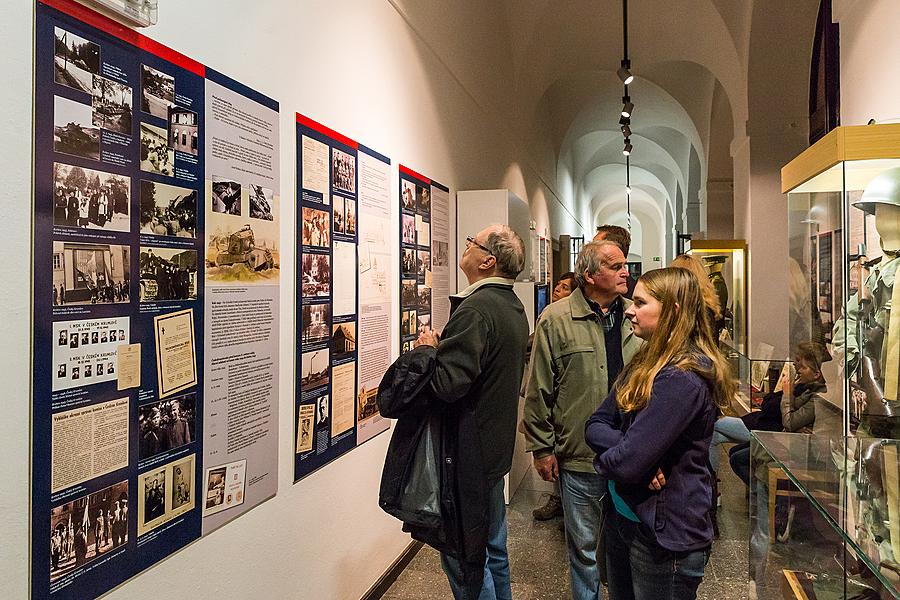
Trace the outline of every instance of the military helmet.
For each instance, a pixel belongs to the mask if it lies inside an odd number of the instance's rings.
[[[875,214],[875,204],[883,204],[900,207],[900,167],[896,167],[883,172],[869,182],[864,191],[861,198],[857,201],[853,202],[853,206],[864,211],[869,214]]]

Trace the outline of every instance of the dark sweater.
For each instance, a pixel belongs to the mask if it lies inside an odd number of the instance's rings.
[[[481,440],[481,448],[487,481],[492,484],[510,470],[515,442],[519,392],[524,368],[526,347],[529,329],[523,306],[510,285],[489,283],[483,285],[464,298],[452,295],[450,320],[444,329],[437,351],[435,369],[431,384],[434,395],[445,403],[461,402],[474,411]]]
[[[654,534],[659,545],[671,551],[696,550],[710,545],[713,532],[708,512],[711,502],[711,479],[707,464],[709,448],[717,411],[708,385],[699,375],[669,366],[663,369],[655,378],[649,402],[644,409],[624,414],[617,407],[615,390],[610,394],[586,424],[586,442],[597,454],[594,464],[598,473],[616,482],[617,492],[639,518]],[[647,488],[658,467],[666,477],[666,485],[658,492]]]

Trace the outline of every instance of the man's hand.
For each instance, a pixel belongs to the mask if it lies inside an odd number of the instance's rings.
[[[666,480],[664,475],[661,469],[658,469],[656,474],[648,485],[648,489],[655,491],[661,490],[666,484]]]
[[[425,327],[423,331],[414,343],[414,347],[417,347],[421,345],[428,345],[437,348],[440,336],[429,327]]]
[[[558,464],[555,455],[551,454],[544,457],[538,458],[534,458],[534,464],[535,468],[543,480],[554,482],[558,480],[559,472]]]

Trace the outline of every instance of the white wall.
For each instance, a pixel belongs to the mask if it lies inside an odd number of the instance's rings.
[[[273,0],[196,0],[161,2],[160,24],[146,31],[149,36],[280,101],[281,105],[283,255],[279,495],[231,524],[192,545],[108,595],[111,599],[206,598],[278,598],[351,599],[360,597],[409,543],[397,522],[377,508],[378,482],[389,435],[385,434],[355,450],[294,486],[292,480],[293,257],[290,253],[294,219],[295,111],[301,112],[389,156],[393,160],[392,195],[397,198],[396,164],[403,162],[455,190],[507,187],[531,204],[532,215],[554,235],[572,229],[571,217],[545,182],[507,128],[475,102],[481,91],[466,88],[432,52],[429,41],[416,33],[391,2],[366,0],[285,2]],[[25,598],[28,586],[30,302],[29,289],[30,209],[33,0],[5,1],[0,31],[4,40],[0,162],[4,165],[4,239],[10,252],[0,264],[2,308],[0,335],[6,342],[1,353],[6,393],[0,425],[0,521],[2,597]]]

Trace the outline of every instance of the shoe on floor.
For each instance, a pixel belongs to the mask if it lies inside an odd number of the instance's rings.
[[[550,520],[555,517],[562,516],[563,512],[560,497],[556,495],[550,495],[547,501],[544,505],[533,510],[532,514],[535,520],[542,521]]]

